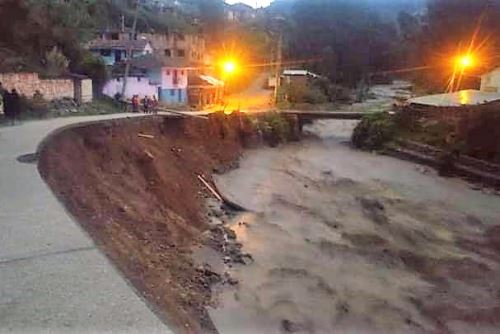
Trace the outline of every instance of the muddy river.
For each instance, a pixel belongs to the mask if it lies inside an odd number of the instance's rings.
[[[432,171],[412,163],[352,149],[348,142],[355,123],[351,121],[318,121],[306,128],[306,137],[302,142],[274,148],[247,151],[238,169],[216,178],[217,184],[222,193],[252,211],[232,218],[231,225],[244,249],[253,256],[254,262],[227,269],[240,282],[236,286],[223,288],[219,296],[220,307],[209,312],[220,333],[497,333],[500,322],[500,302],[499,230],[493,225],[500,224],[500,197],[474,190],[462,180],[440,178]]]

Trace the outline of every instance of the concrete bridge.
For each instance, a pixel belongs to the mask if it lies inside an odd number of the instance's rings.
[[[307,111],[289,110],[285,110],[280,112],[290,116],[294,116],[298,118],[298,122],[301,132],[304,125],[312,123],[314,120],[323,119],[351,120],[360,120],[366,114],[363,112],[352,112],[320,111]]]
[[[288,115],[293,115],[298,117],[303,120],[310,120],[310,121],[318,119],[331,119],[352,120],[360,120],[367,113],[361,112],[348,112],[326,111],[310,111],[288,110],[284,110],[280,112]]]

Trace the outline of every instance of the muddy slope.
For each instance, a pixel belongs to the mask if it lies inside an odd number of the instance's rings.
[[[220,171],[232,167],[239,157],[242,149],[241,123],[237,116],[215,116],[208,120],[154,117],[112,121],[69,129],[52,137],[40,152],[39,171],[55,193],[131,283],[168,321],[182,332],[211,332],[216,331],[204,308],[210,301],[210,292],[205,279],[195,269],[189,255],[189,250],[205,227],[204,203],[207,192],[197,179],[197,175],[205,175],[208,180],[214,170]]]

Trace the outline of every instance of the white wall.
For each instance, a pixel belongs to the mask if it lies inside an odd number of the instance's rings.
[[[125,95],[126,99],[131,99],[135,95],[139,95],[140,99],[147,95],[150,97],[155,96],[158,98],[158,85],[150,85],[149,78],[141,77],[139,81],[137,77],[128,77]],[[111,79],[104,85],[102,93],[110,97],[114,97],[117,93],[121,94],[123,86],[123,77],[118,79]]]
[[[188,82],[188,70],[179,68],[171,68],[165,67],[160,71],[162,71],[161,75],[162,79],[162,89],[183,89],[187,88]],[[178,83],[177,85],[173,85],[174,71],[177,71]]]
[[[499,68],[495,70],[482,76],[481,81],[481,91],[490,92],[500,92],[500,68]]]

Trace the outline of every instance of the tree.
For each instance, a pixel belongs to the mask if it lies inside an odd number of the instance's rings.
[[[292,59],[317,60],[310,66],[311,69],[329,77],[334,80],[349,86],[355,86],[358,81],[374,72],[391,68],[398,63],[393,55],[398,43],[398,34],[394,23],[382,20],[380,16],[372,12],[368,6],[346,0],[327,1],[323,0],[296,0],[289,17],[292,22],[286,32],[288,44],[287,56]]]

